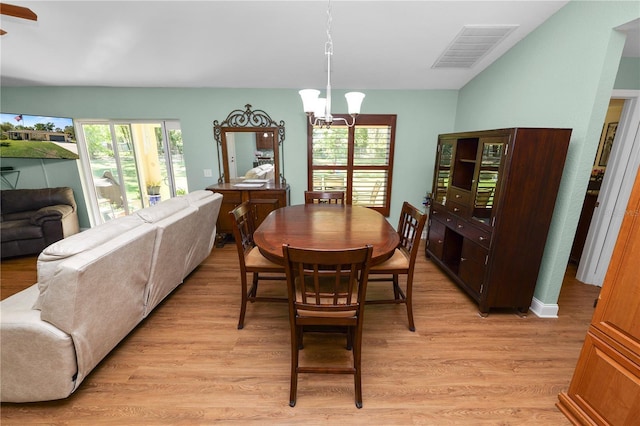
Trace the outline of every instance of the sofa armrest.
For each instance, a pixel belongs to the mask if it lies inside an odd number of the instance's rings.
[[[39,293],[36,284],[2,301],[0,305],[1,316],[0,337],[2,343],[0,347],[2,363],[2,378],[0,389],[0,398],[2,402],[28,402],[43,401],[66,398],[72,393],[76,386],[77,365],[74,346],[71,336],[52,325],[40,319],[40,311],[31,308]]]
[[[37,210],[35,214],[30,217],[30,222],[34,225],[42,226],[44,222],[49,221],[60,221],[65,217],[73,213],[74,209],[68,205],[55,205],[41,208]]]

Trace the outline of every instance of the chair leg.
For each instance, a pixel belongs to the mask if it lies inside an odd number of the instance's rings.
[[[251,303],[255,302],[254,298],[258,295],[258,281],[260,278],[260,274],[254,271],[253,275],[253,279],[251,283],[251,290],[249,290],[249,294],[247,296],[250,301],[251,299]]]
[[[362,341],[361,333],[356,332],[355,341],[353,347],[354,373],[355,399],[355,404],[358,409],[362,408],[363,405],[362,400],[361,373],[361,339]]]
[[[301,329],[297,326],[291,326],[291,368],[290,391],[290,398],[289,405],[293,408],[296,404],[297,392],[297,381],[299,354],[301,340],[301,336],[298,335],[301,334]]]
[[[304,330],[303,326],[296,326],[298,327],[297,336],[297,340],[298,350],[302,350],[304,348],[303,339],[304,334]]]
[[[405,302],[407,309],[409,328],[410,331],[415,332],[415,328],[413,316],[412,305],[412,277],[407,275],[407,282],[406,291],[405,298],[406,296]]]
[[[394,298],[395,300],[399,300],[401,298],[399,288],[399,279],[398,274],[393,274],[393,278],[392,280],[393,284]]]
[[[243,328],[247,302],[247,283],[246,274],[241,274],[241,304],[240,315],[238,324],[237,328],[241,329]]]

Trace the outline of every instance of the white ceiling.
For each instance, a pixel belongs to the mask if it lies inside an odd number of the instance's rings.
[[[322,88],[326,83],[326,63],[325,54],[327,1],[9,1],[14,4],[31,8],[39,17],[36,23],[2,15],[0,27],[8,33],[1,37],[1,85],[164,87],[297,88]],[[567,3],[567,1],[356,1],[334,0],[332,4],[332,37],[334,45],[332,84],[334,88],[365,89],[459,89]],[[507,38],[470,69],[430,68],[465,25],[518,25]]]

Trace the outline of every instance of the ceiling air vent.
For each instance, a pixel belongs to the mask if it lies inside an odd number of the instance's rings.
[[[433,65],[432,68],[470,68],[473,66],[518,27],[518,25],[501,25],[497,26],[469,25],[464,27]]]

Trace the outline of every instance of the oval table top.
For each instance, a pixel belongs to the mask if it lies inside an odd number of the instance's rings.
[[[284,263],[282,244],[288,244],[293,247],[322,250],[323,249],[341,249],[358,248],[368,244],[373,245],[372,263],[376,264],[390,258],[399,243],[399,234],[379,212],[365,207],[346,205],[306,204],[284,207],[272,211],[254,232],[254,241],[263,255],[272,261],[280,264]]]

